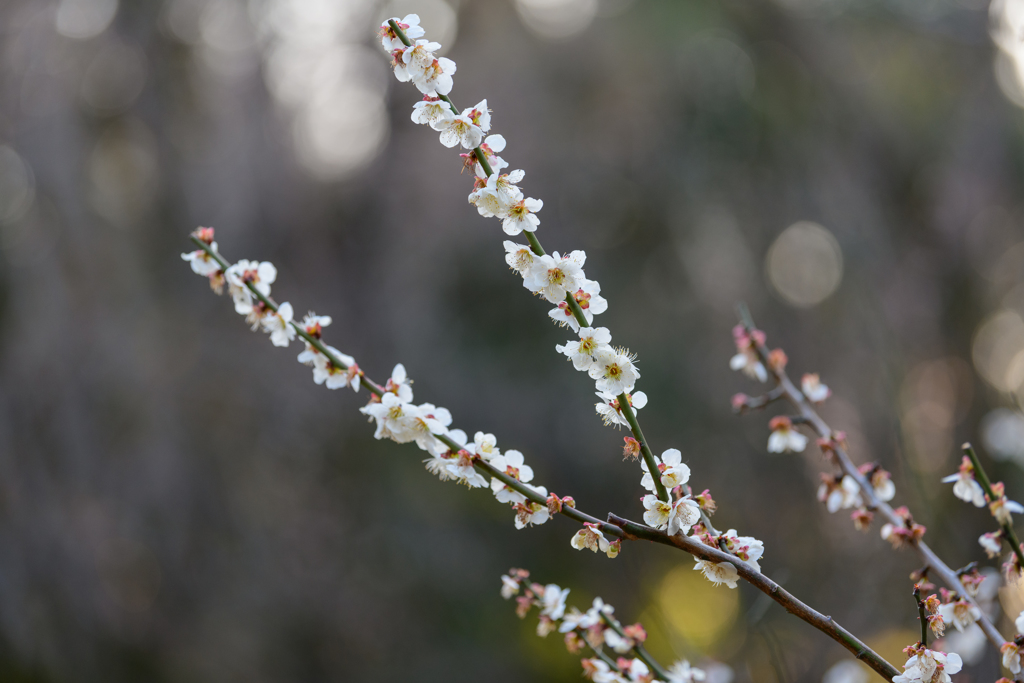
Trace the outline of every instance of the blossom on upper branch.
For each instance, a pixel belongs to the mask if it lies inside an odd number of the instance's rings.
[[[979,537],[979,543],[986,553],[989,558],[993,559],[1001,555],[1002,545],[1001,539],[1002,535],[1002,531],[993,532],[986,533]]]
[[[882,502],[887,502],[893,499],[895,495],[895,486],[891,479],[891,474],[874,463],[867,463],[858,468],[860,473],[868,479],[872,487],[875,497]]]
[[[1021,657],[1020,648],[1014,641],[1004,642],[1000,649],[1002,654],[1002,665],[1013,673],[1015,676],[1021,672]]]
[[[768,441],[768,451],[774,453],[781,453],[787,451],[802,452],[806,446],[808,439],[793,428],[792,420],[785,416],[776,416],[769,422],[769,427],[772,431]]]
[[[337,389],[348,386],[352,387],[354,391],[358,391],[362,374],[353,358],[330,346],[326,346],[327,351],[333,355],[344,367],[337,365],[307,342],[306,348],[298,357],[298,361],[313,367],[314,380],[316,384],[323,384],[330,389]]]
[[[181,258],[189,263],[194,273],[207,277],[211,276],[220,270],[220,264],[204,250],[200,249],[192,252],[181,254]],[[217,254],[217,243],[212,241],[209,246]]]
[[[491,465],[517,480],[526,483],[530,482],[534,475],[532,468],[524,464],[524,458],[522,453],[516,450],[508,450],[502,455],[496,456],[489,461]],[[491,478],[491,488],[498,502],[511,503],[521,503],[527,501],[524,495],[510,488],[498,478]]]
[[[602,402],[595,404],[596,411],[602,418],[605,425],[629,426],[628,422],[622,414],[618,396],[604,392],[595,392]],[[646,394],[641,391],[626,394],[627,400],[634,412],[644,407],[648,400]]]
[[[952,624],[958,631],[963,632],[965,628],[976,622],[982,616],[979,608],[965,599],[960,599],[943,604],[939,606],[938,611],[945,623]]]
[[[463,114],[449,118],[441,117],[430,123],[431,128],[440,132],[440,142],[446,147],[451,148],[461,144],[464,148],[471,149],[477,147],[482,139],[482,130],[474,124],[468,116]]]
[[[474,191],[468,196],[468,201],[476,206],[481,216],[504,218],[508,213],[511,206],[523,198],[523,192],[515,185],[525,177],[525,172],[521,170],[515,170],[508,174],[500,174],[496,172],[485,179],[478,177]]]
[[[690,468],[681,461],[681,452],[677,449],[671,448],[664,451],[660,457],[654,456],[655,464],[660,474],[660,480],[667,490],[688,482],[690,475]],[[647,466],[646,459],[640,463],[644,474],[641,481],[642,486],[653,493],[657,490],[650,472]]]
[[[435,122],[452,120],[455,116],[447,102],[444,101],[435,96],[428,95],[422,100],[414,104],[411,119],[414,123],[421,124],[431,125],[432,127]]]
[[[483,168],[477,155],[477,151],[482,152],[491,169],[492,173],[497,174],[509,165],[504,159],[496,155],[505,149],[507,142],[501,134],[494,134],[486,137],[477,148],[461,155],[465,160],[466,167],[474,170],[476,176],[480,178],[488,177]]]
[[[593,357],[600,351],[610,348],[611,334],[607,328],[594,328],[588,327],[579,330],[579,340],[571,340],[562,345],[556,345],[555,349],[572,361],[575,368],[580,371],[588,371],[593,364]]]
[[[826,475],[822,475],[823,480],[818,490],[818,500],[826,504],[829,513],[834,513],[840,509],[846,509],[864,506],[860,493],[860,488],[855,479],[848,475],[840,477]]]
[[[234,301],[236,312],[242,315],[249,315],[254,311],[253,295],[246,285],[251,285],[263,296],[269,297],[271,292],[271,284],[276,280],[277,270],[270,262],[260,262],[244,260],[240,260],[225,271],[225,276]]]
[[[759,573],[760,571],[759,559],[763,556],[764,550],[763,542],[753,537],[742,536],[738,536],[735,529],[730,529],[719,537],[719,541],[724,543],[728,552],[736,556],[748,564]]]
[[[562,257],[557,251],[552,254],[535,257],[530,269],[524,278],[524,286],[531,291],[542,296],[551,303],[556,304],[564,300],[567,292],[573,292],[580,288],[584,275],[582,267],[585,261],[586,255],[583,251],[576,250]]]
[[[628,350],[608,348],[601,349],[593,356],[593,362],[588,371],[591,378],[596,380],[596,387],[599,392],[615,395],[632,392],[640,374],[634,363],[635,356],[629,354]]]
[[[490,111],[487,106],[487,100],[485,99],[476,105],[463,111],[462,115],[466,116],[472,123],[485,133],[489,131],[491,126],[491,118]]]
[[[391,18],[393,19],[409,40],[415,40],[423,36],[425,33],[424,29],[419,25],[420,20],[417,14],[409,14],[400,20],[396,17]],[[404,44],[386,20],[381,26],[380,33],[383,48],[390,53],[395,50],[403,48]]]
[[[291,323],[293,318],[293,310],[290,303],[286,302],[279,306],[277,312],[270,312],[261,318],[261,323],[265,332],[269,333],[273,345],[280,347],[287,347],[296,336],[296,332]]]
[[[974,479],[974,468],[970,458],[965,455],[962,459],[958,472],[943,478],[942,483],[955,482],[953,492],[956,497],[964,501],[969,502],[979,508],[985,506],[985,495],[981,485]]]
[[[596,281],[583,279],[581,286],[572,294],[574,299],[582,311],[588,326],[592,324],[595,315],[601,314],[607,310],[608,306],[607,300],[600,295],[600,284]],[[549,311],[549,316],[560,325],[569,327],[575,331],[579,331],[579,324],[567,302],[563,300],[558,303],[557,307]]]
[[[536,257],[531,248],[525,245],[517,244],[511,241],[504,241],[503,245],[506,251],[505,261],[511,268],[524,277],[531,269]]]
[[[502,221],[502,228],[506,234],[513,236],[517,235],[524,231],[529,232],[535,232],[540,222],[535,214],[543,208],[542,200],[531,198],[524,198],[508,207],[507,214]]]

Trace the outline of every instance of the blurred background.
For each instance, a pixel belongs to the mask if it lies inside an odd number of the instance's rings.
[[[939,477],[956,471],[959,443],[971,439],[1013,498],[1024,499],[1024,230],[1024,2],[976,0],[300,0],[5,0],[0,18],[0,681],[577,681],[581,669],[555,635],[541,641],[498,595],[500,573],[515,565],[572,589],[570,605],[605,597],[625,623],[642,620],[658,657],[720,663],[712,683],[866,682],[844,650],[748,588],[713,590],[679,551],[628,543],[617,560],[571,550],[569,521],[516,532],[510,511],[484,493],[442,483],[424,471],[414,447],[378,441],[357,410],[367,396],[315,387],[308,370],[247,326],[180,258],[196,225],[213,226],[226,258],[272,260],[279,269],[275,298],[335,318],[326,338],[380,380],[401,360],[415,380],[416,399],[449,407],[461,428],[497,434],[499,446],[523,450],[541,482],[592,513],[641,517],[639,469],[621,458],[622,436],[594,416],[592,385],[553,350],[567,338],[503,263],[502,232],[465,203],[471,184],[456,153],[409,119],[415,88],[395,82],[374,34],[382,18],[413,12],[459,67],[452,99],[465,108],[486,97],[528,194],[545,200],[540,235],[549,250],[583,249],[611,307],[599,321],[640,356],[643,426],[656,451],[681,448],[697,489],[710,488],[720,506],[715,523],[765,540],[764,571],[901,665],[900,649],[918,638],[909,580],[917,558],[853,529],[846,512],[830,516],[814,498],[824,461],[818,453],[767,455],[768,412],[734,418],[728,398],[760,389],[728,368],[735,301],[746,300],[772,345],[786,348],[793,373],[818,372],[835,393],[822,412],[847,434],[857,462],[877,461],[893,472],[898,497],[928,529],[927,539],[954,568],[983,557],[975,539],[993,526],[986,514],[955,499]],[[992,681],[1000,675],[995,651],[970,635],[946,644],[970,662],[958,681]],[[992,580],[985,598],[1007,634],[1024,596]]]

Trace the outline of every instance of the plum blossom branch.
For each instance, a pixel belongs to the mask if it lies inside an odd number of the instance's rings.
[[[849,486],[863,499],[865,510],[881,513],[889,522],[887,526],[896,534],[895,538],[903,544],[912,546],[926,566],[949,587],[979,611],[978,623],[991,643],[999,649],[1006,641],[993,624],[981,611],[971,592],[966,590],[958,575],[921,539],[925,528],[915,524],[904,506],[896,511],[881,497],[863,472],[854,465],[847,452],[842,433],[834,431],[817,413],[808,399],[794,384],[785,371],[785,356],[771,351],[766,347],[764,333],[757,329],[747,307],[741,303],[738,308],[742,327],[749,342],[753,360],[775,380],[777,388],[781,388],[785,397],[796,409],[800,418],[821,437],[819,443],[828,451],[843,474],[842,483],[851,482]]]
[[[412,41],[405,30],[414,30],[417,36],[424,35],[416,16],[410,14],[408,21],[391,18],[382,27],[383,45],[391,52],[396,68],[396,76],[401,80],[413,80],[430,101],[432,97],[447,104],[449,109],[432,114],[433,120],[413,117],[418,122],[428,122],[444,134],[457,127],[466,131],[459,138],[465,147],[473,148],[466,161],[479,166],[479,175],[486,184],[470,196],[470,201],[476,203],[482,215],[494,215],[505,220],[506,232],[513,234],[524,233],[534,256],[551,261],[543,264],[541,270],[550,273],[558,272],[558,286],[565,276],[559,269],[559,261],[567,260],[548,257],[535,233],[539,221],[530,214],[531,221],[525,221],[521,214],[538,211],[542,204],[537,200],[524,199],[512,180],[522,179],[522,171],[515,171],[507,176],[498,176],[489,159],[500,160],[489,147],[482,134],[489,129],[490,114],[486,110],[486,100],[472,110],[461,113],[450,98],[451,82],[450,76],[441,87],[431,81],[438,69],[454,72],[454,63],[447,67],[427,49],[435,45],[424,40]],[[611,377],[606,372],[605,379],[611,379],[616,389],[618,409],[640,446],[640,451],[649,471],[654,471],[657,463],[640,427],[628,396],[633,385],[617,381],[618,374]],[[593,295],[584,288],[564,288],[565,311],[582,331],[591,325],[579,301],[589,302]],[[606,366],[612,373],[631,373],[633,360],[622,353]],[[664,485],[655,478],[655,493],[661,501],[667,502],[671,499]],[[410,72],[416,63],[421,64],[418,78]],[[417,103],[422,111],[434,105],[429,104]],[[511,232],[507,229],[510,219],[516,227]],[[550,286],[541,289],[539,293],[549,294]],[[595,348],[591,355],[597,359],[599,348]],[[523,274],[528,281],[540,279]],[[596,379],[600,376],[591,370],[591,376]],[[505,140],[501,137],[500,144],[504,150]]]
[[[633,522],[613,514],[608,514],[608,521],[622,528],[627,540],[641,539],[678,548],[704,561],[718,564],[727,563],[734,565],[739,576],[771,598],[789,612],[832,638],[884,678],[889,681],[900,672],[895,667],[829,616],[823,615],[801,601],[772,580],[732,554],[701,542],[694,538],[680,535],[671,536],[650,527]]]
[[[965,455],[970,461],[973,467],[974,476],[981,485],[993,515],[999,521],[1002,532],[1002,536],[1013,552],[1016,560],[1016,569],[1018,573],[1024,570],[1024,551],[1013,527],[1012,519],[1009,513],[1011,504],[1016,505],[1019,509],[1019,505],[1006,500],[1005,495],[1002,491],[1002,484],[992,485],[975,451],[970,443],[964,443],[962,449]],[[993,490],[997,485],[1000,489],[999,495]]]

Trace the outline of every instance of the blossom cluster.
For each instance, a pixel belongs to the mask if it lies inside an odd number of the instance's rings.
[[[599,597],[594,599],[590,608],[584,612],[565,605],[570,589],[553,584],[544,585],[528,582],[529,572],[522,569],[511,569],[508,574],[502,576],[501,596],[506,599],[516,598],[516,614],[522,619],[535,607],[540,614],[536,633],[543,638],[555,631],[563,634],[567,650],[573,654],[578,654],[588,647],[597,656],[581,659],[584,677],[596,683],[691,683],[705,680],[708,676],[704,670],[694,667],[686,660],[678,661],[665,671],[651,671],[653,662],[642,646],[648,635],[640,623],[623,626],[614,618],[614,608]]]

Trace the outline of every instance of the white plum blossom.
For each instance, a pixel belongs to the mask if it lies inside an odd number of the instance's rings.
[[[602,418],[605,425],[617,425],[629,427],[629,424],[621,412],[617,396],[603,392],[596,392],[597,396],[601,399],[600,403],[595,404],[596,411]],[[627,399],[634,412],[646,406],[648,400],[646,394],[641,391],[627,394]]]
[[[660,479],[665,488],[670,490],[677,486],[687,483],[690,477],[690,469],[681,459],[681,452],[677,449],[671,448],[664,451],[660,457],[654,456],[656,466],[660,473]],[[641,460],[641,467],[644,472],[641,483],[644,488],[652,492],[657,490],[652,476],[647,466],[646,460]]]
[[[504,159],[496,155],[505,149],[507,143],[503,136],[498,134],[487,136],[479,146],[479,150],[482,152],[494,174],[498,174],[510,165]],[[488,177],[478,159],[474,169],[477,177],[484,178]]]
[[[455,116],[447,102],[436,97],[426,96],[423,100],[414,104],[411,119],[415,123],[420,124],[424,124],[433,126],[435,122],[452,120]]]
[[[516,513],[515,525],[516,529],[522,529],[529,525],[539,525],[544,523],[550,519],[550,512],[547,506],[543,504],[530,501],[525,501],[527,502],[515,504],[514,509]],[[548,491],[543,487],[530,487],[542,495],[546,497]]]
[[[524,286],[531,291],[542,296],[551,303],[556,304],[563,301],[567,292],[574,292],[581,287],[584,274],[582,266],[585,261],[586,255],[583,251],[576,250],[563,257],[557,252],[547,255],[536,257],[529,272],[524,279]]]
[[[308,312],[300,324],[300,325],[306,333],[318,339],[321,337],[323,327],[329,326],[332,322],[331,316],[319,316],[312,312]]]
[[[979,537],[979,543],[985,551],[989,558],[995,558],[999,556],[1002,549],[1001,536],[1001,532],[986,533]]]
[[[706,679],[706,673],[704,670],[691,666],[688,660],[679,660],[669,668],[666,683],[692,683],[695,681],[702,681]]]
[[[286,302],[280,305],[276,313],[270,312],[261,319],[261,323],[265,332],[270,333],[270,338],[274,346],[283,347],[289,346],[290,342],[295,339],[296,331],[292,325],[293,309],[290,303]]]
[[[576,301],[583,314],[588,326],[592,325],[594,317],[606,311],[608,306],[606,299],[600,295],[600,284],[596,281],[584,279],[580,287],[573,293],[573,297]],[[567,302],[562,300],[557,306],[549,312],[549,316],[557,323],[562,326],[568,326],[575,331],[579,331],[579,324]]]
[[[249,315],[254,311],[253,295],[246,285],[250,285],[263,296],[269,297],[271,292],[271,284],[276,280],[277,270],[270,262],[260,262],[244,260],[240,260],[225,271],[225,277],[228,283],[234,301],[236,312],[242,315]]]
[[[600,551],[605,553],[610,558],[616,557],[619,551],[619,542],[610,543],[604,536],[600,529],[596,524],[588,523],[584,523],[584,528],[578,531],[571,540],[571,546],[578,550],[589,549],[594,552]]]
[[[438,407],[428,403],[417,406],[417,414],[409,419],[409,428],[414,435],[414,439],[421,450],[432,451],[438,442],[435,436],[447,434],[447,428],[452,422],[452,416],[446,408]]]
[[[524,458],[522,453],[516,450],[507,450],[504,454],[493,457],[490,461],[491,466],[524,483],[530,482],[534,475],[532,468],[524,464]],[[497,500],[504,503],[523,503],[527,500],[520,492],[516,491],[497,478],[491,478],[491,488]]]
[[[924,648],[917,654],[911,656],[904,665],[905,671],[892,679],[894,683],[951,683],[950,675],[959,672],[962,667],[962,659],[955,653],[945,653]]]
[[[512,236],[517,235],[524,231],[533,233],[541,223],[535,214],[543,208],[542,200],[531,198],[524,198],[508,207],[507,214],[503,220],[502,227],[505,233]]]
[[[405,443],[413,440],[416,436],[411,427],[410,423],[412,418],[419,417],[419,411],[417,407],[409,403],[403,402],[395,393],[385,392],[378,402],[372,402],[359,410],[376,421],[375,439],[389,438],[399,443]]]
[[[181,254],[181,258],[189,263],[194,273],[206,277],[214,274],[220,270],[220,264],[204,250],[200,249],[195,251]],[[214,253],[217,253],[217,242],[212,242],[208,245]]]
[[[411,46],[401,45],[392,51],[394,72],[397,79],[401,82],[413,81],[415,83],[419,80],[425,79],[427,70],[432,66],[435,59],[434,51],[441,48],[441,44],[423,39],[416,39]]]
[[[476,105],[463,111],[462,115],[467,117],[472,123],[485,133],[489,131],[491,126],[491,118],[490,111],[487,106],[487,100],[485,99]]]
[[[636,381],[640,376],[631,356],[624,349],[613,349],[609,347],[598,351],[594,354],[593,362],[588,371],[591,378],[596,380],[596,388],[600,392],[616,395],[633,391]]]
[[[497,448],[495,435],[478,431],[474,436],[474,443],[471,450],[485,461],[489,461],[501,455],[501,451]],[[520,453],[520,463],[522,455]],[[532,479],[532,470],[530,470],[531,474]]]
[[[681,498],[676,501],[669,517],[667,531],[669,535],[676,535],[678,534],[687,535],[692,527],[700,521],[700,508],[697,502],[688,495]]]
[[[763,542],[753,537],[742,536],[738,536],[735,529],[729,529],[726,533],[721,535],[720,539],[725,545],[728,551],[736,556],[745,562],[760,573],[759,559],[763,556],[764,550]]]
[[[737,587],[739,576],[735,566],[730,562],[716,563],[697,559],[694,569],[702,572],[707,579],[717,586],[718,585],[724,584],[733,589]]]
[[[998,498],[990,504],[991,513],[1000,524],[1012,524],[1012,518],[1011,513],[1015,513],[1019,514],[1024,512],[1024,506],[1017,502],[1009,500],[1004,496]]]
[[[350,386],[354,391],[358,391],[360,384],[360,376],[358,368],[353,358],[330,346],[325,347],[344,367],[336,365],[326,356],[311,345],[307,343],[306,348],[298,357],[299,362],[312,366],[315,384],[323,384],[329,389],[337,389]]]
[[[979,508],[984,507],[986,503],[984,491],[975,478],[973,465],[969,457],[964,456],[958,472],[943,478],[941,482],[946,483],[954,482],[953,492],[956,497]]]
[[[419,25],[420,20],[417,14],[409,14],[400,20],[396,17],[391,18],[393,19],[409,40],[415,40],[423,36],[425,33],[424,29]],[[395,31],[390,27],[389,23],[386,21],[382,23],[380,32],[383,48],[390,53],[394,51],[406,47]]]
[[[603,350],[610,349],[611,333],[607,328],[594,328],[589,327],[579,330],[579,340],[571,340],[562,345],[556,345],[556,351],[563,354],[572,361],[575,368],[580,371],[588,371],[593,364],[593,356]]]
[[[531,269],[536,257],[532,250],[529,246],[518,244],[511,241],[504,241],[503,245],[506,251],[505,261],[511,268],[524,277]]]
[[[503,598],[507,600],[509,599],[518,593],[520,589],[520,584],[518,580],[506,575],[501,575],[502,585],[500,593]]]
[[[584,671],[584,676],[594,683],[624,683],[626,680],[616,671],[610,668],[608,664],[599,658],[581,659]]]
[[[938,609],[938,613],[942,618],[944,623],[953,625],[960,632],[974,623],[981,617],[980,609],[975,605],[963,599],[940,605]]]
[[[812,403],[820,403],[824,401],[831,395],[831,391],[828,386],[820,382],[820,378],[818,374],[813,374],[809,373],[802,376],[801,389],[804,396]]]
[[[874,493],[876,498],[883,502],[891,501],[894,497],[896,492],[894,483],[892,481],[890,473],[878,467],[871,476],[870,481]]]
[[[440,133],[440,142],[446,147],[451,148],[461,144],[464,148],[471,149],[477,147],[482,139],[482,131],[464,114],[447,118],[439,118],[430,124],[432,128]]]
[[[818,492],[818,499],[825,503],[829,512],[834,513],[841,509],[847,509],[855,507],[861,507],[863,503],[860,493],[860,488],[855,479],[849,475],[845,475],[837,482],[830,477],[820,485]]]
[[[403,402],[408,403],[413,400],[413,392],[411,386],[411,380],[408,378],[406,370],[403,364],[399,363],[394,366],[392,374],[385,387],[388,392],[393,393]]]
[[[541,597],[541,604],[540,613],[555,621],[561,619],[565,612],[566,607],[565,602],[570,591],[568,588],[562,589],[557,584],[548,584],[543,590]]]
[[[1020,650],[1016,643],[1010,641],[1005,643],[1001,646],[1002,658],[1002,666],[1011,671],[1015,676],[1021,672],[1021,661]]]
[[[755,378],[762,382],[767,381],[767,371],[754,352],[750,350],[738,353],[731,358],[730,363],[730,368],[734,370],[741,370],[750,377]]]
[[[801,452],[806,448],[808,438],[794,429],[791,419],[782,415],[771,419],[769,426],[772,431],[768,441],[767,450],[772,453],[782,453],[786,451]]]
[[[644,521],[650,526],[659,529],[667,527],[669,517],[673,510],[672,503],[660,500],[656,495],[650,494],[646,494],[642,499],[645,510],[643,517]]]
[[[522,191],[515,185],[525,177],[525,172],[521,170],[515,170],[507,174],[500,174],[496,172],[485,179],[477,178],[476,188],[469,196],[468,201],[476,206],[480,216],[504,218],[508,213],[511,206],[523,198]]]

